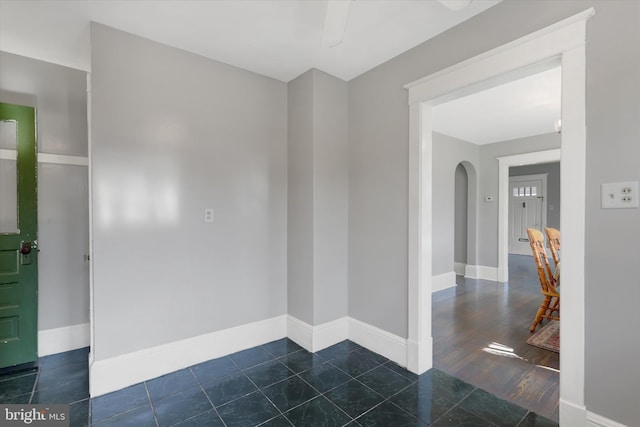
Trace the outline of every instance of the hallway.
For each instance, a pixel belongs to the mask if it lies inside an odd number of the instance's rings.
[[[501,398],[529,409],[553,420],[558,421],[559,377],[559,354],[528,345],[525,341],[530,337],[529,327],[542,298],[533,257],[509,254],[509,267],[510,281],[506,283],[469,279],[457,275],[457,287],[444,290],[433,294],[434,367],[486,390]]]

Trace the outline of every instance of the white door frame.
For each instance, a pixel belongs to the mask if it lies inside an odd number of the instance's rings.
[[[541,174],[535,174],[515,176],[508,176],[508,183],[509,189],[508,196],[508,207],[509,205],[508,215],[506,219],[508,225],[512,219],[511,204],[513,196],[510,191],[511,184],[516,182],[537,181],[542,181],[540,192],[541,196],[542,194],[540,218],[540,230],[544,232],[547,225],[547,183],[548,173],[543,173]],[[531,255],[531,250],[528,242],[526,245],[526,255]],[[508,238],[507,252],[511,254],[511,243]],[[499,223],[499,228],[503,225]]]
[[[585,55],[586,21],[596,12],[592,8],[536,32],[430,75],[405,86],[409,91],[410,121],[409,143],[408,260],[408,317],[407,366],[412,372],[421,373],[432,367],[433,349],[431,309],[432,241],[432,106],[482,88],[491,87],[514,79],[514,74],[531,74],[533,69],[548,68],[551,61],[560,62],[562,69],[562,103],[561,194],[562,199],[561,224],[563,236],[563,288],[564,299],[561,326],[560,397],[560,425],[582,426],[586,425],[586,409],[584,399],[585,357],[585,291],[584,287],[586,160],[586,59]]]
[[[561,149],[549,150],[522,154],[502,157],[497,158],[499,166],[498,217],[498,267],[497,280],[500,282],[507,282],[509,277],[508,268],[508,235],[509,201],[510,197],[509,192],[509,167],[516,166],[561,161]]]

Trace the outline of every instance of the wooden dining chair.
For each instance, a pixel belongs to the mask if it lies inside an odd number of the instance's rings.
[[[560,295],[556,288],[556,284],[546,253],[544,236],[541,231],[531,228],[527,228],[527,232],[535,261],[542,293],[544,297],[542,302],[530,327],[530,331],[534,332],[537,326],[544,318],[556,320],[560,320],[559,310],[560,312]]]
[[[556,267],[560,261],[560,231],[554,228],[544,228],[547,235],[552,256]]]

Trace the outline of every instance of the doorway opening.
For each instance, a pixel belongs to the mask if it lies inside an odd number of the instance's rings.
[[[561,214],[563,237],[563,293],[567,302],[563,304],[563,321],[561,325],[561,345],[562,349],[560,384],[560,424],[583,425],[586,419],[586,408],[584,402],[585,352],[584,312],[585,196],[586,137],[585,120],[585,78],[586,62],[585,51],[586,21],[595,13],[592,8],[541,30],[436,73],[405,86],[409,91],[410,118],[409,175],[408,321],[407,364],[411,371],[421,373],[433,366],[433,339],[431,335],[431,285],[433,242],[432,122],[431,117],[433,105],[458,97],[465,92],[498,85],[500,81],[511,81],[517,73],[533,74],[532,69],[549,66],[549,61],[560,61],[562,68],[562,185],[563,208]],[[506,198],[500,198],[498,203],[506,205]]]

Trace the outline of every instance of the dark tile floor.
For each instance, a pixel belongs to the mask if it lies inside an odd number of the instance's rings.
[[[121,427],[206,426],[377,426],[556,426],[558,424],[435,369],[418,376],[350,341],[345,341],[316,353],[309,353],[287,338],[213,360],[89,400],[87,385],[87,348],[46,357],[39,362],[39,367],[23,372],[0,376],[0,403],[70,403],[71,426]]]
[[[11,404],[70,404],[70,417],[72,426],[88,426],[89,407],[90,405],[88,383],[88,348],[76,350],[43,357],[38,360],[32,367],[11,373],[0,372],[0,403]]]

